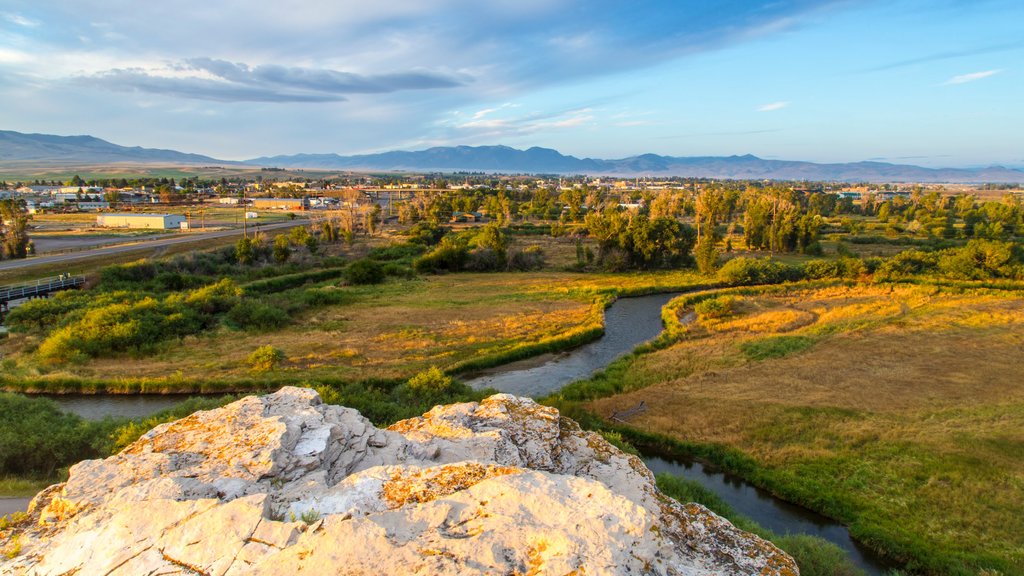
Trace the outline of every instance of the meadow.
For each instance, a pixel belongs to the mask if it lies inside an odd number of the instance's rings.
[[[847,523],[854,537],[921,572],[939,574],[1024,573],[1024,463],[1024,383],[1019,376],[1024,357],[1024,285],[993,289],[958,283],[872,283],[838,282],[721,290],[679,298],[668,306],[674,316],[694,314],[694,322],[680,326],[660,343],[619,362],[594,379],[572,385],[550,401],[573,410],[582,409],[605,419],[645,402],[646,410],[627,419],[626,426],[642,442],[659,442],[730,468],[776,493]]]

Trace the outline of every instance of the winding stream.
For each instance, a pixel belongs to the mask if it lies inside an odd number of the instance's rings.
[[[588,377],[638,346],[656,337],[662,331],[661,310],[664,305],[678,294],[658,294],[646,296],[619,299],[605,311],[605,335],[598,340],[556,355],[539,365],[530,360],[515,363],[487,371],[466,382],[476,389],[493,388],[499,391],[521,396],[540,397],[547,395],[574,381]]]
[[[481,372],[467,382],[476,389],[493,388],[502,392],[537,397],[551,393],[571,382],[591,375],[639,345],[656,337],[662,331],[661,308],[677,294],[661,294],[618,300],[605,311],[605,334],[601,339],[566,352],[518,362]],[[821,537],[841,547],[857,565],[873,576],[883,573],[892,566],[856,543],[843,525],[806,509],[781,500],[741,479],[721,472],[700,462],[678,461],[651,454],[644,457],[645,462],[654,473],[666,472],[696,481],[718,495],[738,512],[779,534],[804,533]],[[65,409],[88,419],[100,419],[109,415],[137,418],[165,409],[181,401],[181,397],[156,395],[138,396],[93,395],[89,396],[58,396],[52,397]],[[25,508],[28,499],[0,499],[0,515]]]

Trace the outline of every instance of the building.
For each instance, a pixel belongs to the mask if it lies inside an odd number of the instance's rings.
[[[81,201],[77,203],[79,211],[97,211],[109,209],[109,203],[105,201]]]
[[[309,198],[250,198],[251,206],[255,209],[268,209],[291,210],[306,210],[309,206]]]
[[[187,220],[185,216],[174,214],[132,213],[112,213],[110,214],[102,214],[97,216],[97,226],[111,228],[158,229],[180,229]]]

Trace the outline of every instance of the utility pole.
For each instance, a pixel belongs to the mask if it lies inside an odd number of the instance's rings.
[[[245,189],[243,184],[241,204],[242,208],[243,237],[247,239],[247,206],[245,196]]]

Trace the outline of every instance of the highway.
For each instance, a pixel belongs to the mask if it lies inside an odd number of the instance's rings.
[[[200,243],[207,240],[236,236],[242,234],[242,228],[204,233],[183,233],[170,238],[164,237],[141,241],[128,244],[118,244],[62,254],[45,255],[23,259],[0,261],[0,273],[12,270],[19,270],[44,265],[75,261],[103,256],[149,250],[181,244]],[[249,227],[250,231],[266,232],[278,229],[286,229],[301,225],[308,224],[308,220],[298,220]]]

